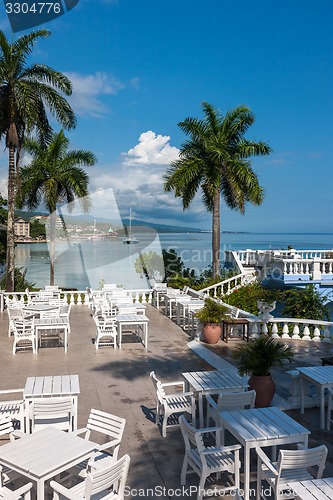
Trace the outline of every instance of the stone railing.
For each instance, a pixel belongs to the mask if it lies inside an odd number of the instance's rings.
[[[199,290],[200,294],[206,296],[221,297],[225,296],[229,294],[234,290],[239,288],[245,284],[246,280],[246,276],[243,274],[239,274],[237,275],[210,286]]]
[[[88,294],[86,290],[82,291],[66,291],[60,290],[61,297],[66,299],[68,303],[72,304],[83,305],[89,305],[89,299]],[[152,289],[135,289],[131,290],[125,290],[131,294],[133,298],[133,302],[141,302],[152,303],[153,291]],[[28,295],[26,292],[10,292],[0,291],[0,313],[4,310],[6,298],[7,296],[12,297],[16,297],[20,301],[24,302],[28,302]],[[33,297],[33,292],[28,294]]]
[[[270,332],[274,338],[279,338],[289,340],[308,340],[308,341],[332,343],[333,341],[333,322],[312,320],[308,319],[286,318],[280,318],[276,317],[271,319],[267,322],[263,322],[257,319],[248,318],[250,322],[250,326],[251,338],[255,338],[259,336],[260,333],[266,333]]]

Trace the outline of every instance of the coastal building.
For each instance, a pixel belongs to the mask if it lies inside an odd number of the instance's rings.
[[[23,219],[24,218],[19,217],[14,220],[14,233],[15,237],[20,238],[30,238],[30,222]]]

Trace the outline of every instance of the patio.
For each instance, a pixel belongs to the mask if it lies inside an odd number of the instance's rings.
[[[8,337],[8,316],[6,312],[0,314],[1,342],[1,362],[0,367],[1,389],[23,388],[28,376],[79,374],[81,392],[78,399],[78,427],[85,427],[91,407],[118,415],[126,419],[126,425],[119,456],[129,453],[131,461],[127,484],[134,493],[127,498],[135,498],[135,489],[138,497],[154,498],[153,492],[159,492],[154,497],[169,498],[177,496],[174,490],[180,489],[180,474],[184,450],[180,428],[168,429],[166,438],[162,438],[159,430],[153,422],[155,409],[155,391],[148,374],[153,370],[164,380],[180,380],[184,371],[210,370],[210,366],[186,346],[189,339],[185,333],[158,310],[148,305],[146,311],[149,322],[149,338],[147,351],[135,337],[124,336],[121,350],[106,346],[96,350],[93,344],[96,328],[87,306],[72,306],[68,353],[58,348],[40,348],[37,356],[29,352],[19,352],[13,357],[12,352],[13,339]],[[304,341],[296,346],[296,359],[292,366],[286,366],[284,372],[276,378],[278,395],[287,398],[290,379],[285,372],[296,366],[321,364],[320,358],[332,355],[332,345]],[[289,415],[310,430],[309,447],[325,443],[329,450],[324,476],[333,476],[333,431],[319,430],[319,408],[305,409],[304,416],[297,410],[287,411]],[[226,344],[221,341],[210,349],[231,362],[232,352],[240,340]],[[198,484],[197,475],[188,477],[188,486]],[[214,486],[207,482],[207,489]],[[151,488],[150,494],[143,491]]]

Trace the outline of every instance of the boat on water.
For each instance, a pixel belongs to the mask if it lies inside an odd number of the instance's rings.
[[[130,208],[129,226],[128,236],[123,240],[123,244],[125,244],[130,245],[139,243],[139,241],[132,233],[132,212]]]

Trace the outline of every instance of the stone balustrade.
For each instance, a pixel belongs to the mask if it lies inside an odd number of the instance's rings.
[[[60,290],[61,297],[65,298],[68,303],[80,305],[89,305],[89,299],[88,294],[86,290],[82,291],[66,291]],[[135,289],[126,291],[132,294],[133,302],[141,302],[152,303],[153,293],[153,289]],[[18,301],[27,302],[28,300],[28,296],[26,292],[10,292],[0,291],[0,312],[2,312],[5,306],[6,296],[12,297],[16,297]]]
[[[318,342],[333,343],[333,322],[304,319],[290,318],[272,318],[267,322],[263,322],[249,318],[250,324],[250,337],[253,338],[259,337],[260,333],[266,333],[270,332],[274,338],[303,341],[304,340]]]

